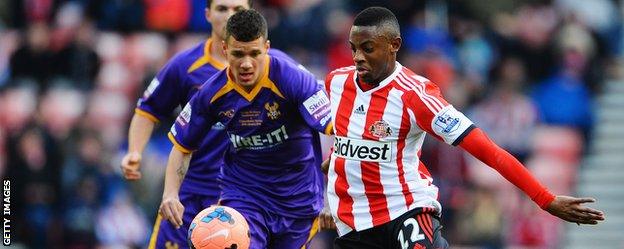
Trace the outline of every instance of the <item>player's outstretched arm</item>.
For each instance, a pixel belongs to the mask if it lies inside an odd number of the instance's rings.
[[[556,198],[544,209],[551,214],[569,222],[573,222],[579,224],[590,224],[594,225],[601,221],[605,219],[603,212],[598,210],[583,206],[581,205],[584,203],[592,203],[596,201],[592,198],[578,198],[567,196],[556,196]]]
[[[159,212],[161,216],[172,224],[178,229],[182,224],[182,220],[184,208],[179,199],[179,189],[188,169],[191,156],[191,153],[184,153],[173,147],[170,153],[165,175],[165,181],[162,201],[160,205]]]
[[[579,198],[564,196],[555,196],[548,191],[521,163],[510,154],[490,140],[486,134],[479,128],[475,128],[458,144],[472,155],[497,171],[509,181],[519,188],[526,194],[539,206],[553,215],[570,222],[589,224],[597,224],[597,222],[604,219],[604,215],[601,211],[582,206],[583,203],[594,202],[594,199],[588,198]]]
[[[126,180],[137,180],[141,178],[140,165],[142,157],[142,153],[151,135],[155,125],[155,122],[146,117],[135,113],[132,119],[128,133],[128,153],[122,158],[121,167],[123,175]]]

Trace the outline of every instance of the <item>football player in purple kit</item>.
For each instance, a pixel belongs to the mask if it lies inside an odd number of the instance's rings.
[[[318,215],[323,206],[323,176],[320,170],[321,156],[319,132],[327,134],[332,131],[329,101],[321,85],[317,84],[313,75],[278,57],[266,53],[269,48],[266,20],[256,10],[243,10],[228,19],[224,49],[230,66],[211,77],[183,109],[171,129],[169,136],[175,147],[170,154],[166,172],[163,199],[160,208],[160,214],[177,226],[183,225],[182,215],[186,207],[179,201],[178,190],[188,168],[187,162],[196,149],[201,148],[201,144],[209,128],[219,123],[223,125],[228,134],[230,145],[226,151],[219,181],[222,190],[220,204],[234,208],[244,216],[249,224],[251,239],[250,248],[303,248],[318,228]]]
[[[206,80],[216,73],[225,68],[227,64],[223,50],[224,29],[228,18],[236,12],[250,8],[251,0],[207,0],[206,17],[213,27],[210,38],[191,48],[180,52],[170,60],[152,81],[139,100],[129,128],[128,147],[128,152],[122,160],[122,169],[124,177],[129,180],[137,180],[141,178],[140,165],[142,152],[153,131],[155,124],[161,120],[173,114],[175,109],[179,106],[184,106]],[[183,217],[184,223],[182,228],[178,229],[158,215],[148,248],[163,248],[168,247],[188,248],[187,241],[187,232],[189,223],[196,214],[204,208],[216,203],[220,193],[216,180],[222,161],[223,154],[228,145],[229,141],[221,123],[217,123],[212,126],[190,162],[191,167],[180,189],[180,200],[186,207]],[[295,63],[292,59],[279,50],[270,49],[269,54]]]

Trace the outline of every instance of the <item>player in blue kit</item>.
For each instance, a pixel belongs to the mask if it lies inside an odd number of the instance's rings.
[[[138,102],[129,130],[128,152],[122,161],[122,169],[125,178],[129,180],[137,180],[141,178],[140,165],[142,152],[149,138],[156,123],[173,114],[175,109],[179,106],[184,106],[206,80],[224,68],[227,63],[223,49],[224,29],[228,18],[236,12],[250,8],[250,0],[207,0],[206,18],[212,25],[211,38],[197,45],[178,54],[170,60],[152,81]],[[179,230],[159,216],[156,221],[150,241],[149,248],[161,248],[170,247],[187,248],[187,236],[188,225],[197,212],[217,202],[220,193],[216,180],[222,161],[223,154],[227,147],[229,141],[221,123],[217,123],[212,126],[190,162],[190,169],[180,189],[180,199],[186,208],[183,215],[184,225]],[[269,53],[273,56],[280,57],[295,63],[292,59],[279,50],[270,49]]]
[[[196,149],[200,148],[209,128],[219,123],[226,129],[231,144],[226,152],[219,182],[222,192],[220,204],[234,208],[246,218],[250,226],[251,248],[302,248],[318,228],[317,217],[323,206],[323,177],[319,167],[321,160],[319,132],[328,134],[332,129],[329,100],[313,75],[280,58],[266,54],[269,48],[266,20],[255,10],[246,10],[237,13],[228,20],[224,48],[229,67],[211,77],[183,109],[168,135],[175,145],[170,154],[165,177],[165,188],[159,214],[178,226],[183,225],[182,214],[186,207],[179,201],[178,190],[188,168],[187,162]]]

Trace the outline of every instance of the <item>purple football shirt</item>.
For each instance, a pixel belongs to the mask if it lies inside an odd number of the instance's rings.
[[[175,55],[159,72],[149,85],[137,104],[136,113],[146,117],[153,121],[158,121],[173,115],[178,106],[184,106],[204,83],[208,79],[226,67],[212,58],[209,51],[212,39],[208,40]],[[228,146],[229,140],[221,123],[216,123],[211,126],[203,139],[194,153],[190,163],[189,169],[181,187],[182,192],[200,193],[204,195],[211,195],[218,196],[220,191],[216,180],[223,161],[223,155]],[[284,53],[275,49],[270,49],[269,54],[295,64],[298,64]]]
[[[188,152],[201,148],[210,127],[220,123],[226,131],[230,145],[225,155],[225,162],[220,180],[223,188],[223,198],[253,198],[255,202],[273,212],[289,217],[316,216],[323,206],[323,177],[320,171],[321,153],[318,132],[329,134],[332,128],[329,101],[322,86],[318,84],[313,75],[282,58],[269,55],[267,65],[257,85],[248,93],[230,79],[227,68],[211,77],[207,82],[183,109],[171,129],[170,138],[178,149]]]

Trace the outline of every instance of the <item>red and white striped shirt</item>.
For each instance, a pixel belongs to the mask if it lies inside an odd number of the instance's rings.
[[[414,73],[397,62],[395,71],[376,87],[365,92],[357,85],[355,66],[338,69],[330,73],[326,79],[326,88],[330,98],[332,116],[334,123],[335,139],[328,176],[328,201],[340,234],[344,235],[354,229],[359,231],[387,223],[408,211],[418,207],[429,207],[441,212],[441,206],[437,200],[438,188],[432,184],[432,179],[424,165],[419,160],[419,154],[426,132],[450,144],[457,145],[473,126],[472,122],[446,102],[442,97],[437,86],[425,78]]]

